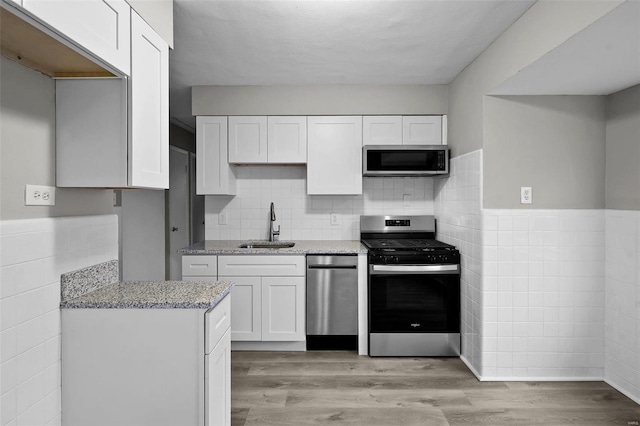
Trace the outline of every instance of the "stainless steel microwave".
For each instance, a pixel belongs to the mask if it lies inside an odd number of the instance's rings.
[[[363,147],[363,176],[445,176],[449,174],[449,148],[445,145],[368,145]]]

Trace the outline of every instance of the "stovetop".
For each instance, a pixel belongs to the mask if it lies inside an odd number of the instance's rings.
[[[368,249],[372,250],[395,251],[423,251],[446,250],[455,250],[454,246],[432,239],[405,239],[383,238],[374,238],[372,239],[363,239],[362,242]]]

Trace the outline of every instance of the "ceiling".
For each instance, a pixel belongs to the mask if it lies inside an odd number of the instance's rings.
[[[640,1],[626,1],[606,15],[530,65],[493,90],[490,94],[503,95],[607,95],[640,83]]]
[[[193,129],[190,87],[195,85],[357,85],[448,84],[470,63],[533,4],[536,0],[393,0],[339,1],[317,0],[292,1],[272,0],[174,0],[174,49],[170,54],[170,112],[172,121]]]

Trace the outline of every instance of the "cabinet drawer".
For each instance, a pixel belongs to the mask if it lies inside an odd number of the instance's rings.
[[[203,255],[197,255],[193,256],[182,256],[182,276],[197,276],[201,277],[206,276],[212,277],[217,277],[217,256]]]
[[[211,310],[206,313],[205,318],[205,354],[209,354],[214,348],[224,334],[230,327],[230,318],[231,296],[227,295],[220,303]]]
[[[219,256],[218,260],[219,276],[305,276],[305,256],[290,256],[250,255],[248,256]]]

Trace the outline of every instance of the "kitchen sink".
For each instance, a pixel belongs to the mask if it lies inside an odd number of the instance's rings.
[[[261,248],[274,249],[289,248],[294,246],[295,242],[276,241],[270,242],[272,241],[249,241],[238,246],[241,248]]]

